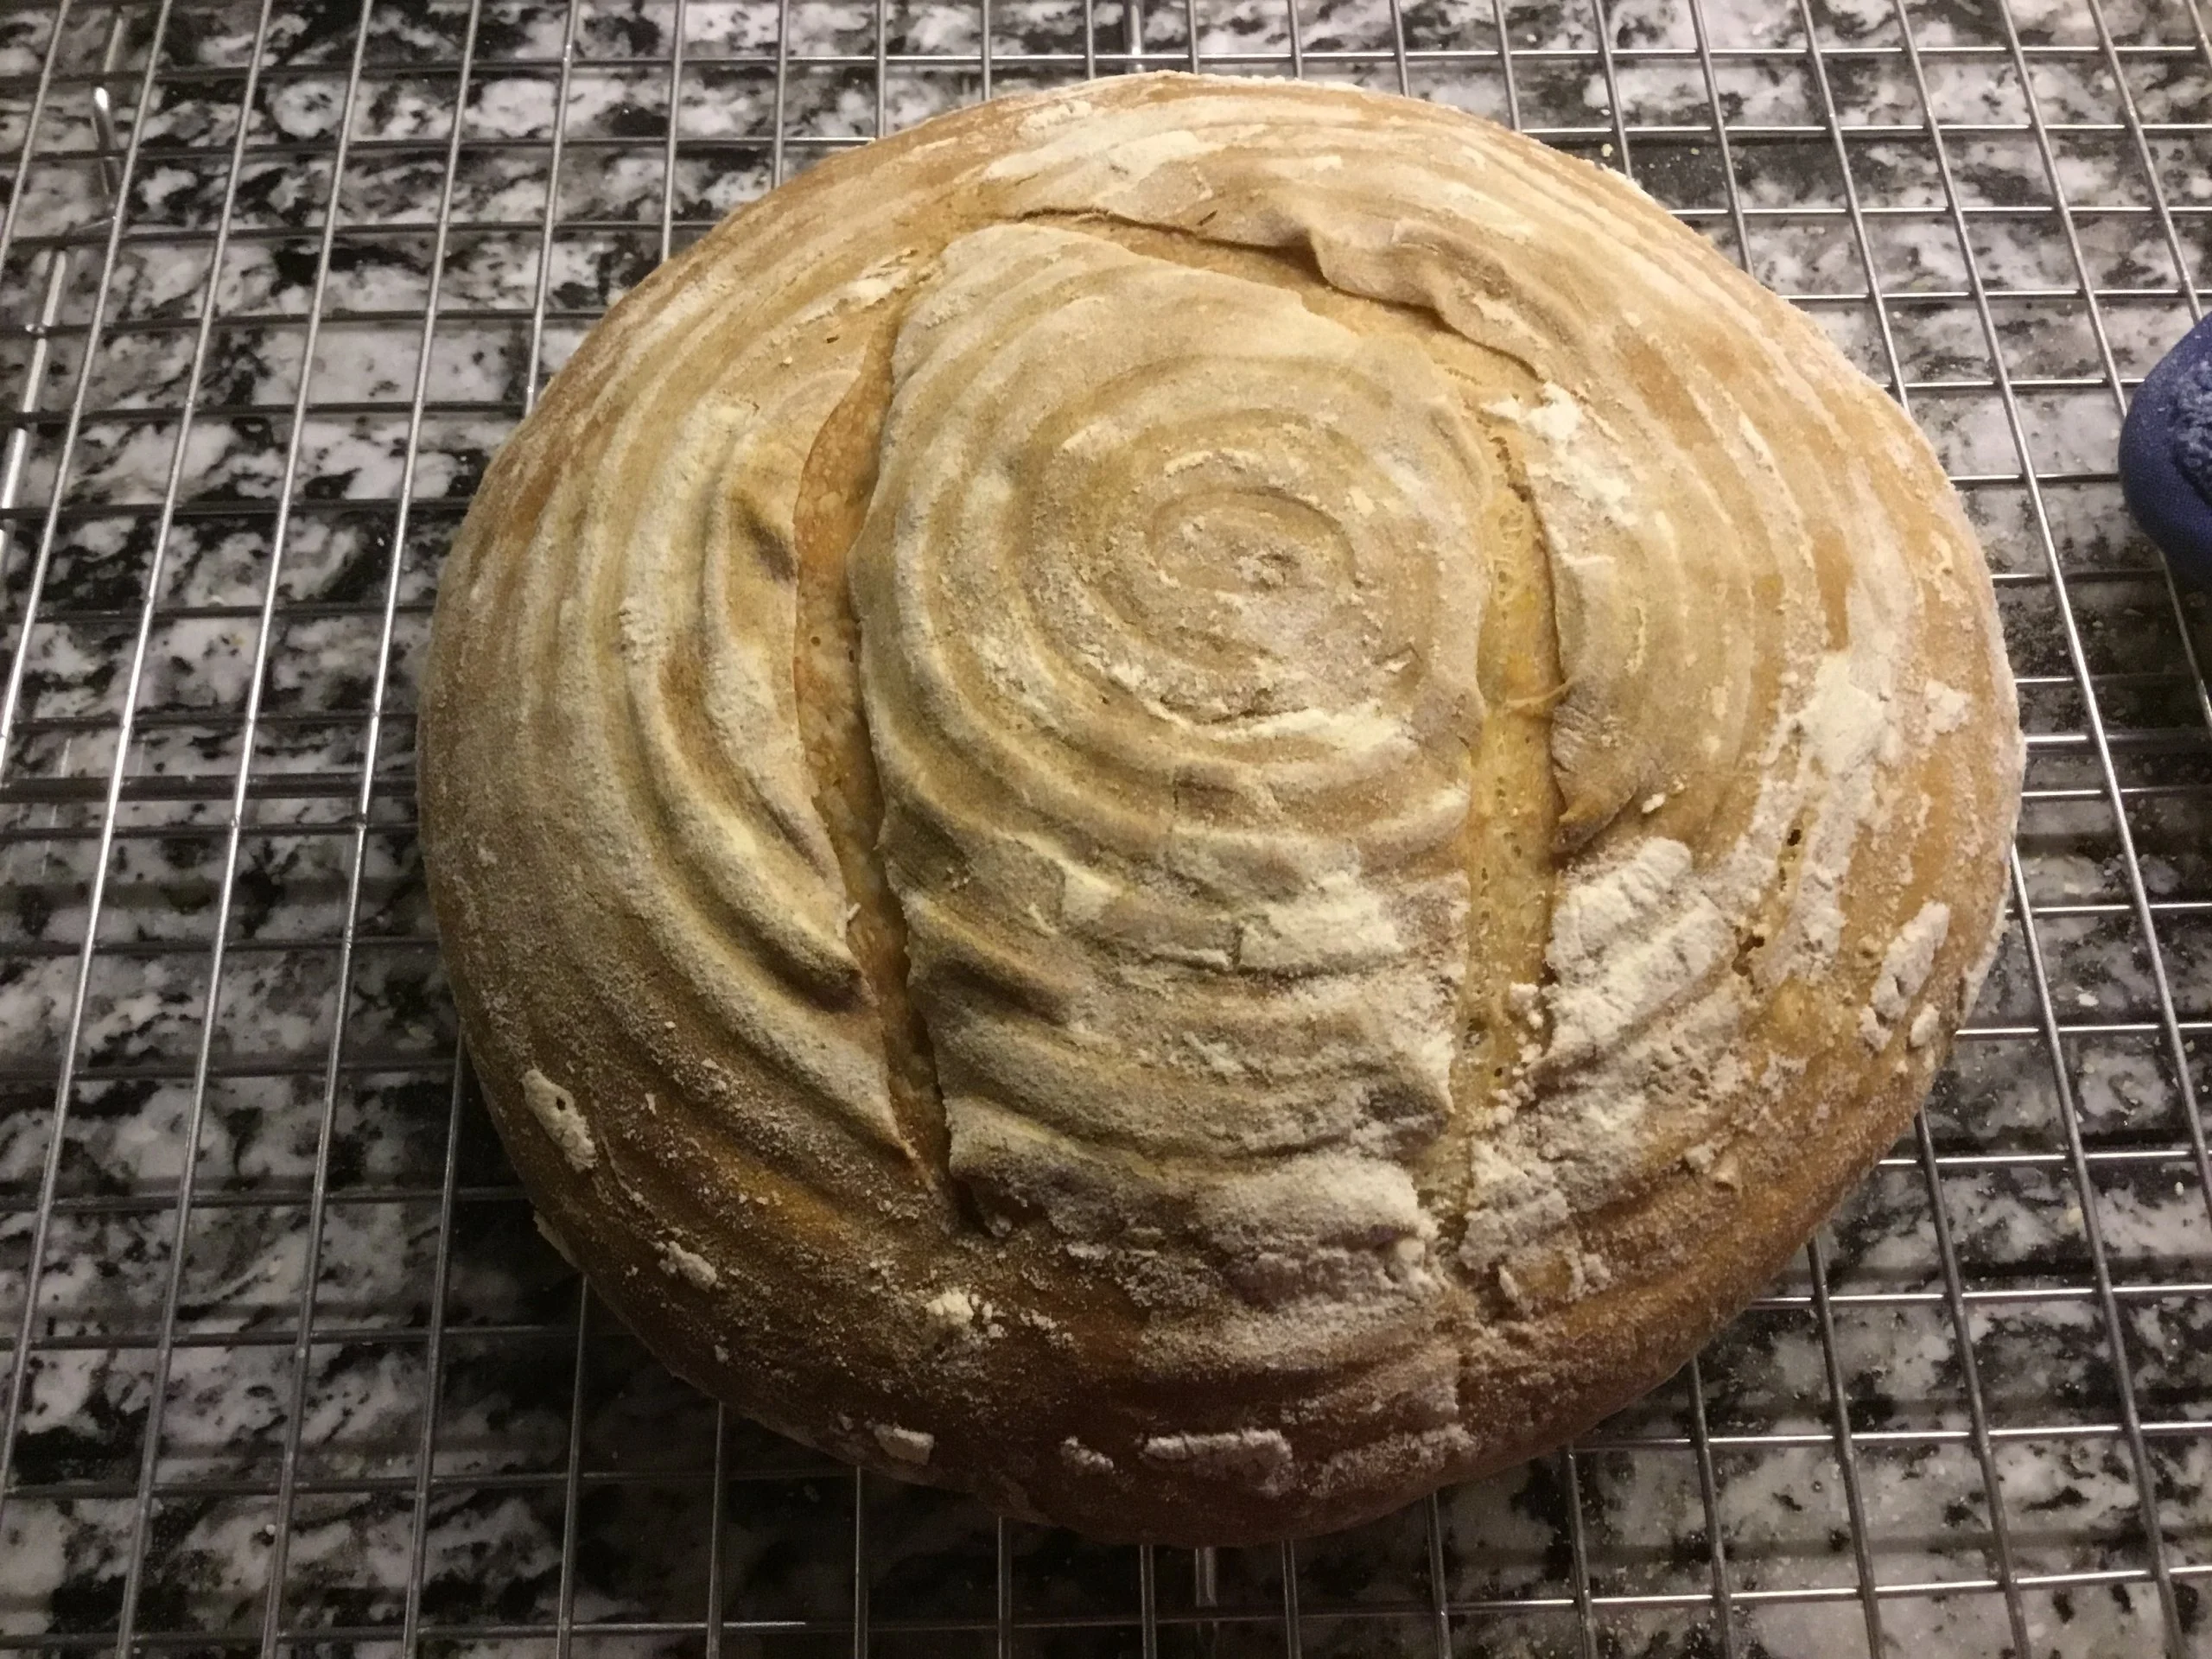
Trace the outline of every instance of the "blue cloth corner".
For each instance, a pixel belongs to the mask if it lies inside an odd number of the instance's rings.
[[[2122,428],[2118,467],[2126,505],[2140,526],[2165,555],[2175,570],[2201,586],[2212,588],[2212,316],[2199,322],[2152,371],[2139,390]]]

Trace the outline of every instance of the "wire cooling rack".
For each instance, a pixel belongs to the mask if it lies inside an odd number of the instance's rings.
[[[0,3],[0,148],[13,175],[0,227],[0,1646],[12,1649],[851,1654],[2120,1655],[2212,1650],[2212,1185],[2199,1100],[2212,1007],[2212,710],[2200,669],[2209,619],[2126,525],[2108,460],[2127,395],[2202,308],[2212,247],[2212,42],[2193,0],[1656,0],[1609,5],[1467,0],[368,0]],[[414,848],[410,690],[439,558],[486,457],[609,300],[728,209],[823,155],[962,101],[1099,73],[1198,67],[1353,80],[1462,105],[1624,171],[1817,317],[1930,431],[1985,534],[2032,735],[2009,938],[1987,994],[1927,1113],[1797,1267],[1678,1378],[1573,1449],[1350,1534],[1267,1550],[1109,1549],[839,1468],[721,1413],[658,1370],[542,1245],[473,1095],[437,968]]]

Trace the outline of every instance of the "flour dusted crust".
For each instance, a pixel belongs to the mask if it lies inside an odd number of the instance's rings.
[[[823,164],[728,221],[613,310],[493,466],[444,574],[422,708],[423,820],[433,894],[474,1062],[548,1230],[675,1369],[779,1428],[854,1460],[1108,1536],[1226,1543],[1343,1525],[1553,1445],[1667,1375],[1768,1278],[1902,1128],[1942,1060],[1992,950],[2022,753],[1986,571],[1923,439],[1816,332],[1621,180],[1444,109],[1344,90],[1153,75],[978,107]]]

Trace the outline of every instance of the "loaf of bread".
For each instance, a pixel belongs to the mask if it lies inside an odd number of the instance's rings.
[[[735,215],[626,297],[591,334],[491,468],[443,574],[421,709],[422,820],[432,893],[471,1056],[545,1229],[674,1370],[777,1429],[846,1459],[1109,1538],[1235,1543],[1336,1527],[1555,1445],[1668,1375],[1770,1277],[1910,1120],[1974,995],[1997,931],[2023,752],[1986,565],[1922,436],[1817,331],[1621,179],[1446,109],[1341,88],[1146,75],[973,107],[823,163]]]

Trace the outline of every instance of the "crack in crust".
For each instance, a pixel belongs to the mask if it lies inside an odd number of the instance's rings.
[[[934,1184],[950,1186],[947,1129],[929,1032],[908,991],[909,954],[905,918],[876,849],[885,810],[860,686],[861,628],[847,582],[849,553],[862,526],[876,480],[879,440],[891,389],[891,354],[905,306],[890,304],[868,318],[869,340],[852,385],[817,434],[801,472],[794,520],[798,585],[793,677],[800,737],[815,784],[814,804],[833,844],[849,908],[845,933],[880,1021],[887,1084],[895,1119],[918,1166]]]

